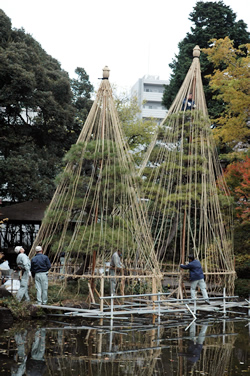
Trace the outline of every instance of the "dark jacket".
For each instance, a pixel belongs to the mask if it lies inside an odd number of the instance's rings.
[[[39,254],[37,254],[32,258],[31,263],[31,273],[34,274],[42,272],[46,272],[51,268],[51,264],[49,260],[48,256],[45,255],[41,253]]]
[[[204,279],[204,275],[202,270],[201,263],[197,260],[196,259],[192,261],[187,265],[180,264],[182,265],[179,266],[184,269],[189,269],[190,277],[190,281],[194,281],[202,279]]]
[[[183,102],[182,106],[181,111],[185,111],[183,110],[189,111],[194,108],[195,108],[195,102],[191,99],[184,99]]]

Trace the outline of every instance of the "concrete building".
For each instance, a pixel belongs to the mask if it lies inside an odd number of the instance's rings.
[[[141,112],[139,116],[143,119],[152,118],[156,118],[159,124],[165,117],[167,112],[166,108],[162,104],[162,98],[164,90],[164,85],[170,83],[166,80],[160,80],[158,76],[145,75],[142,79],[141,77],[131,89],[131,94],[137,97]]]

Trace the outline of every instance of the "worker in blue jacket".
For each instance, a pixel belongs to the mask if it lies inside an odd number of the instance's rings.
[[[35,279],[35,284],[37,292],[37,304],[39,305],[43,304],[44,306],[47,302],[48,280],[48,272],[51,267],[51,264],[49,258],[45,254],[44,256],[43,251],[41,246],[37,246],[35,249],[36,251],[36,255],[32,258],[31,263],[31,273],[32,275]]]
[[[193,254],[188,255],[189,263],[186,265],[182,264],[179,266],[183,269],[189,269],[189,272],[191,284],[191,297],[192,299],[196,299],[196,287],[199,286],[201,290],[203,298],[207,304],[210,304],[209,301],[208,295],[206,289],[206,284],[204,280],[204,276],[201,264],[198,260],[195,259]]]

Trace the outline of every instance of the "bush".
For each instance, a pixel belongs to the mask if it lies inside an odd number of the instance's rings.
[[[235,294],[239,296],[241,298],[247,298],[248,300],[250,293],[250,280],[248,279],[237,279],[235,282]]]
[[[249,279],[250,273],[250,255],[244,254],[240,254],[242,255],[236,255],[235,260],[235,267],[238,278],[243,279]]]
[[[234,252],[236,255],[249,254],[250,254],[250,240],[249,236],[250,230],[250,224],[249,222],[245,222],[240,224],[235,224],[234,235]]]

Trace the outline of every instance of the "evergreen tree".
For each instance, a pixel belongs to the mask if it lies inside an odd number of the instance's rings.
[[[163,104],[169,109],[186,75],[192,60],[192,51],[195,45],[199,45],[202,48],[209,48],[209,41],[213,38],[219,39],[227,36],[234,41],[236,49],[240,45],[250,42],[250,35],[247,31],[247,26],[242,20],[236,21],[236,15],[229,6],[226,6],[223,1],[215,2],[208,2],[198,1],[194,9],[189,18],[195,26],[191,28],[191,33],[187,33],[186,37],[178,44],[179,50],[178,54],[169,65],[172,71],[169,85],[166,85],[163,97]],[[222,103],[212,98],[214,95],[209,87],[207,75],[212,74],[214,68],[213,64],[208,61],[207,57],[202,54],[200,59],[201,67],[204,89],[210,117],[215,119],[219,116],[223,109]]]
[[[80,132],[79,125],[75,120],[76,105],[72,95],[71,84],[68,73],[61,69],[59,62],[44,51],[39,43],[22,29],[12,29],[11,21],[1,9],[0,12],[0,153],[1,157],[0,166],[0,177],[1,181],[0,194],[3,198],[9,197],[13,201],[24,201],[36,198],[45,200],[51,197],[54,187],[53,181],[61,166],[61,160],[65,153],[76,140]],[[93,90],[89,82],[85,93],[88,99],[89,95],[88,90]],[[20,163],[19,169],[16,164],[19,159]]]
[[[93,85],[89,81],[89,77],[84,68],[77,67],[75,71],[78,77],[77,79],[71,79],[71,87],[73,95],[73,103],[76,110],[75,118],[75,122],[79,128],[79,134],[86,119],[91,108],[93,102],[91,99],[91,94],[94,90]]]
[[[207,120],[204,116],[187,111],[183,122],[182,112],[168,116],[158,136],[157,143],[150,156],[150,162],[144,172],[144,178],[146,182],[145,190],[145,196],[149,201],[149,217],[151,221],[151,228],[159,258],[165,257],[171,261],[174,253],[181,254],[183,230],[186,234],[186,248],[190,250],[196,246],[200,249],[204,246],[198,242],[204,218],[204,214],[206,210],[210,211],[215,204],[214,199],[217,193],[214,172],[214,164],[211,160],[211,154],[212,146],[209,141],[211,137],[211,130],[207,126]],[[228,209],[228,205],[221,194],[220,199],[222,204]],[[206,239],[212,243],[214,239]],[[188,225],[182,224],[187,221]]]

